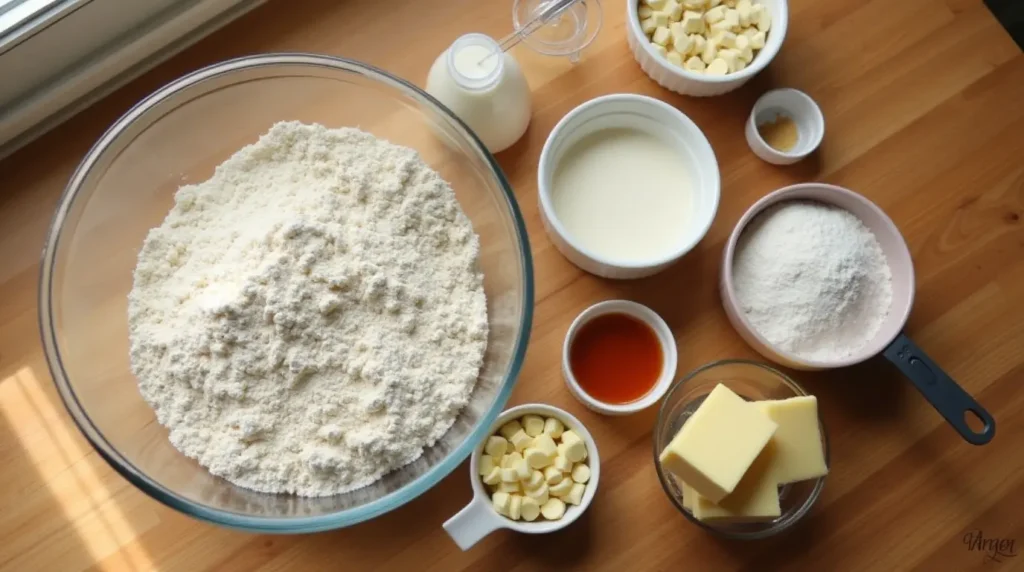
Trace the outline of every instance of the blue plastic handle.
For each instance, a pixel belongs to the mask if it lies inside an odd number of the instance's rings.
[[[932,405],[965,440],[974,445],[982,445],[990,442],[995,433],[995,420],[984,408],[936,364],[902,332],[884,351],[883,355],[900,369]],[[966,415],[976,415],[985,425],[979,433],[975,431],[967,424]]]

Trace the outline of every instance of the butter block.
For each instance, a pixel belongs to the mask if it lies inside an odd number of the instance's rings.
[[[485,453],[493,457],[501,458],[506,452],[508,448],[508,441],[502,437],[498,436],[490,436],[487,441],[484,449]]]
[[[715,504],[698,493],[692,502],[692,510],[694,517],[703,522],[756,522],[776,519],[781,515],[777,484],[770,474],[773,456],[771,451],[767,450],[761,453],[744,475],[733,492]]]
[[[536,499],[528,496],[521,498],[520,515],[523,520],[532,522],[538,518],[540,514],[540,503],[538,503]]]
[[[755,407],[779,425],[768,445],[769,452],[772,453],[771,476],[778,484],[783,484],[822,477],[828,473],[821,436],[816,396],[801,396],[783,400],[754,402]]]
[[[664,467],[699,493],[716,503],[733,491],[744,474],[768,443],[778,426],[764,414],[720,383],[714,388],[661,453],[660,461]],[[720,73],[727,71],[727,63],[717,58],[708,69],[708,74],[717,65],[726,67]]]
[[[682,503],[684,508],[693,512],[693,502],[697,495],[697,493],[688,485],[684,482],[678,481],[682,495]]]
[[[543,431],[544,421],[542,417],[535,415],[525,415],[522,419],[522,424],[524,431],[528,436],[533,437],[540,435]]]
[[[564,430],[564,426],[561,421],[555,418],[546,418],[543,433],[549,435],[552,439],[556,439],[560,438]]]
[[[504,424],[500,427],[499,432],[502,437],[507,440],[513,438],[511,437],[524,428],[522,426],[518,420],[513,420]]]
[[[568,504],[577,506],[581,504],[585,491],[585,485],[577,483],[571,487],[569,494],[564,497],[564,501]]]

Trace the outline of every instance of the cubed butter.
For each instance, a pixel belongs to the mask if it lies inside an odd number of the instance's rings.
[[[700,56],[703,52],[705,48],[707,41],[705,37],[701,35],[695,34],[690,36],[692,44],[690,54]]]
[[[731,49],[736,47],[737,35],[728,31],[720,31],[715,34],[714,38],[719,48],[727,48]]]
[[[663,46],[656,44],[651,43],[651,47],[660,57],[667,57],[667,49]]]
[[[684,56],[690,52],[692,46],[689,36],[684,35],[673,42],[673,51],[679,54],[681,61]],[[681,62],[676,65],[682,65]]]
[[[654,32],[652,36],[652,42],[662,46],[666,46],[669,42],[671,38],[671,34],[668,28],[663,26],[659,26]]]
[[[501,482],[518,482],[519,478],[517,473],[515,469],[511,468],[502,468],[501,471]]]
[[[669,15],[665,12],[657,11],[652,14],[651,18],[654,22],[657,27],[667,27],[670,23]]]
[[[660,461],[664,467],[712,502],[717,502],[733,491],[744,474],[764,448],[777,429],[777,424],[724,385],[718,384],[661,453]],[[721,75],[727,74],[728,66],[724,60],[715,59],[706,72]]]
[[[587,452],[585,443],[580,436],[571,430],[566,430],[563,434],[561,439],[562,443],[565,447],[563,456],[573,463],[583,461],[587,456]]]
[[[558,520],[564,515],[566,506],[563,501],[557,498],[551,498],[541,505],[541,513],[547,520]]]
[[[564,426],[561,421],[555,418],[546,418],[543,433],[549,435],[552,439],[556,439],[560,438],[564,430]]]
[[[524,459],[520,459],[512,464],[511,468],[516,472],[517,480],[521,481],[529,479],[532,471]]]
[[[500,427],[499,432],[503,438],[507,440],[512,438],[517,432],[523,429],[523,428],[519,420],[513,420],[504,424]]]
[[[522,498],[521,502],[520,513],[523,520],[531,522],[537,519],[540,514],[540,504],[532,497],[527,496]]]
[[[756,49],[763,49],[765,45],[766,37],[766,33],[762,31],[757,31],[751,38],[751,48]]]
[[[816,397],[812,396],[801,396],[783,400],[754,402],[755,407],[779,425],[769,444],[767,448],[771,455],[771,477],[780,484],[818,478],[827,474],[828,470],[824,455]]]
[[[695,55],[689,58],[685,63],[685,67],[689,70],[698,73],[702,73],[705,69],[705,65],[701,58]]]
[[[563,472],[556,467],[552,465],[545,468],[543,474],[544,480],[549,486],[557,483],[563,480]]]
[[[704,15],[705,22],[710,25],[723,20],[726,8],[723,6],[718,6],[707,11]]]
[[[525,489],[529,489],[538,487],[541,484],[545,482],[545,478],[543,473],[538,470],[533,470],[528,480],[522,482]]]
[[[706,0],[683,0],[682,4],[686,10],[701,11],[705,10],[706,4]]]
[[[515,463],[522,460],[523,458],[521,454],[517,452],[512,452],[502,457],[501,461],[499,465],[502,468],[512,468]]]
[[[739,25],[744,28],[750,26],[752,3],[748,0],[738,0],[736,8],[739,19]]]
[[[729,8],[731,9],[726,9],[723,19],[721,23],[727,24],[730,30],[734,29],[738,29],[740,27],[738,10]]]
[[[521,509],[523,497],[517,494],[511,494],[508,509],[508,517],[514,520],[519,520],[521,516]]]
[[[682,504],[685,509],[693,511],[693,502],[697,495],[697,493],[688,485],[684,482],[678,481],[682,495]]]
[[[582,463],[577,463],[573,468],[571,474],[572,480],[581,484],[585,483],[590,479],[591,471],[587,465]]]
[[[707,41],[701,54],[701,59],[706,65],[710,65],[717,57],[717,44],[713,41]]]
[[[564,496],[564,501],[568,504],[578,506],[581,504],[585,491],[585,485],[578,483],[574,483],[568,495]]]
[[[758,16],[756,20],[754,17],[754,13],[752,10],[751,22],[755,24],[760,31],[764,32],[768,32],[771,26],[771,15],[769,11],[763,8],[758,11]]]
[[[682,67],[683,63],[683,57],[677,51],[673,50],[668,52],[666,58],[671,64]]]
[[[500,458],[505,454],[508,448],[508,441],[502,437],[498,436],[490,436],[487,441],[484,449],[485,453],[491,456],[491,457]]]
[[[761,453],[744,475],[733,492],[715,504],[698,493],[693,501],[692,510],[694,517],[703,522],[719,521],[736,522],[754,522],[774,519],[781,515],[777,482],[771,478],[770,469],[773,455],[771,451],[767,450]]]
[[[654,10],[649,6],[645,5],[641,5],[638,9],[638,16],[641,20],[650,17],[653,13]]]
[[[510,440],[511,444],[516,452],[521,452],[531,445],[533,439],[528,435],[526,434],[525,430],[518,430]]]
[[[531,437],[535,437],[543,432],[544,421],[542,417],[535,415],[525,415],[522,419],[522,426],[526,434]]]
[[[739,51],[734,49],[727,49],[729,48],[719,50],[718,57],[726,62],[726,63],[730,72],[736,71],[737,62],[740,62]]]
[[[495,463],[495,458],[490,455],[485,454],[480,456],[478,466],[478,471],[479,475],[483,476],[489,474],[498,464]]]
[[[643,0],[643,3],[648,6],[655,10],[660,10],[665,4],[667,0]]]

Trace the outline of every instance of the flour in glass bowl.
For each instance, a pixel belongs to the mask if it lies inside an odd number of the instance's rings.
[[[168,217],[149,233],[140,252],[128,307],[131,361],[142,395],[153,407],[174,446],[218,476],[255,491],[313,496],[333,495],[362,487],[413,461],[445,434],[469,399],[481,369],[488,336],[486,302],[478,263],[479,241],[448,184],[411,149],[388,143],[360,130],[283,122],[221,164],[209,181],[180,188]]]
[[[759,333],[773,345],[804,359],[830,362],[850,357],[873,339],[888,315],[892,300],[892,276],[884,254],[876,237],[855,215],[841,208],[812,201],[786,201],[767,208],[749,223],[738,240],[733,261],[734,290],[745,317]]]

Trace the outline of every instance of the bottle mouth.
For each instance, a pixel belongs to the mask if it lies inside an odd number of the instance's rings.
[[[473,90],[482,90],[494,86],[503,73],[504,57],[497,42],[492,38],[484,34],[476,33],[471,33],[458,37],[447,52],[447,63],[453,79],[463,88]]]

